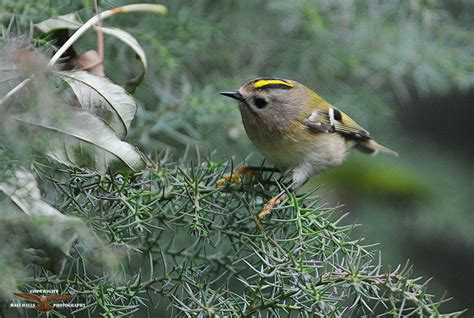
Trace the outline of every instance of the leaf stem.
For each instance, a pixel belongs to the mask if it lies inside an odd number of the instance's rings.
[[[96,30],[97,34],[98,48],[98,53],[101,63],[103,62],[104,56],[104,39],[103,34],[100,30]],[[97,0],[94,0],[94,8],[95,12],[99,18],[97,24],[98,27],[102,27],[102,20],[100,16],[100,12]]]

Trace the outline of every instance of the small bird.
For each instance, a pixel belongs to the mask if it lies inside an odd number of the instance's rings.
[[[289,190],[295,189],[303,184],[312,176],[343,162],[350,149],[354,148],[364,153],[373,155],[382,152],[397,156],[396,152],[379,144],[371,138],[368,131],[363,128],[347,115],[326,101],[312,90],[297,81],[270,77],[259,77],[246,83],[235,92],[221,92],[220,94],[237,100],[245,130],[248,136],[265,158],[274,164],[278,171],[291,178],[291,182],[287,186]],[[241,175],[251,173],[262,169],[258,167],[240,167],[236,171],[220,180],[215,184],[219,186],[226,182],[238,182]],[[257,217],[260,221],[267,215],[271,213],[271,208],[283,201],[286,195],[282,192],[268,201]],[[263,170],[273,170],[267,168]]]
[[[36,307],[35,307],[37,311],[42,312],[48,312],[52,310],[53,310],[53,305],[52,307],[49,303],[51,302],[66,301],[70,300],[74,298],[74,296],[68,295],[58,295],[54,294],[50,295],[41,295],[21,293],[15,293],[13,294],[24,299],[32,301],[37,303]]]

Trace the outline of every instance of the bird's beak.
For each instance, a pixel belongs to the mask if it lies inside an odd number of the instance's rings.
[[[234,92],[220,92],[221,95],[235,99],[239,101],[240,101],[244,98],[243,97],[238,91]]]

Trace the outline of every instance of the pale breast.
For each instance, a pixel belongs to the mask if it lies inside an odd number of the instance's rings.
[[[249,137],[261,153],[281,170],[289,170],[303,164],[312,166],[315,172],[319,172],[336,165],[342,163],[347,154],[348,149],[354,146],[337,133],[311,133],[311,135],[297,135],[290,133],[283,135],[277,131],[271,133],[260,130],[250,129],[246,129]]]

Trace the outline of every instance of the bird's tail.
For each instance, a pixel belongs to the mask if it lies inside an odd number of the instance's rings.
[[[355,146],[356,149],[362,152],[367,154],[374,155],[380,152],[386,153],[397,157],[400,155],[398,153],[386,147],[379,144],[374,140],[370,139],[362,142],[358,142]]]

